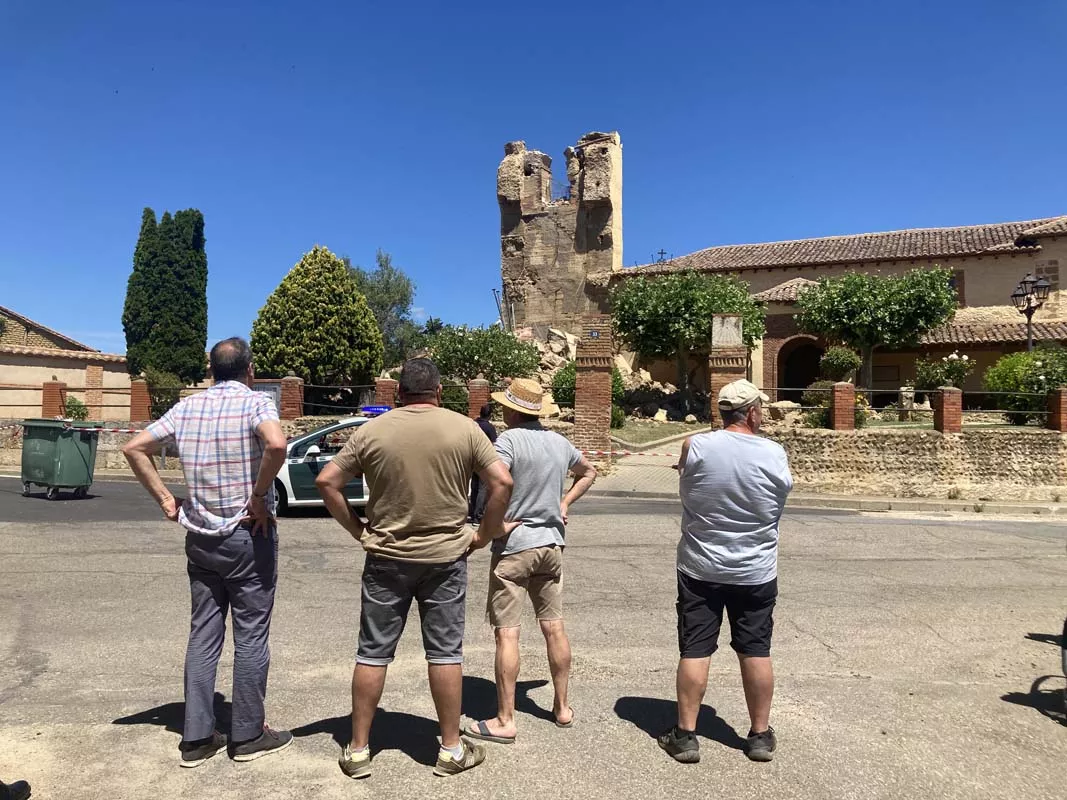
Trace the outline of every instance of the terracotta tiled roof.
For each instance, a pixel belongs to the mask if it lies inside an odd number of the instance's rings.
[[[1027,327],[1024,321],[1019,323],[963,324],[953,323],[931,331],[920,339],[923,344],[994,344],[1016,342],[1025,342],[1027,338]],[[1035,341],[1067,341],[1067,321],[1053,321],[1049,322],[1033,322],[1033,335]]]
[[[1027,230],[1022,233],[1021,238],[1062,235],[1067,234],[1067,216],[1055,218],[1050,221]]]
[[[801,277],[797,277],[755,294],[751,297],[758,302],[771,303],[792,303],[796,301],[799,293],[807,287],[817,285],[817,282]]]
[[[959,227],[916,229],[765,243],[717,246],[667,261],[623,270],[622,275],[651,275],[690,270],[705,272],[728,272],[762,268],[969,256],[1006,252],[1027,253],[1039,249],[1037,243],[1022,234],[1032,237],[1067,232],[1067,216],[1034,220]]]
[[[0,315],[9,317],[17,321],[27,328],[31,330],[39,331],[62,341],[71,346],[72,349],[93,352],[98,352],[94,348],[72,339],[60,333],[5,307],[0,306]]]
[[[123,355],[105,353],[93,350],[72,350],[56,348],[22,346],[18,345],[0,345],[0,353],[7,353],[21,355],[48,356],[59,358],[74,359],[95,362],[125,363],[126,359]]]

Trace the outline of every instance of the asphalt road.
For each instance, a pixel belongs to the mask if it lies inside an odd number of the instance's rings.
[[[568,534],[565,605],[574,651],[572,694],[578,724],[561,732],[546,717],[552,699],[543,647],[527,610],[516,745],[492,747],[486,765],[457,779],[431,778],[436,729],[415,618],[411,620],[390,673],[373,736],[375,774],[365,783],[350,782],[337,770],[338,743],[346,738],[350,675],[358,624],[361,551],[329,518],[313,515],[282,521],[279,593],[274,617],[268,722],[293,729],[298,741],[287,753],[243,766],[218,757],[195,771],[177,768],[183,656],[189,603],[180,531],[162,520],[137,485],[100,483],[95,500],[50,502],[21,498],[7,481],[0,494],[0,778],[28,777],[40,798],[135,800],[154,797],[278,800],[294,798],[611,798],[687,797],[800,799],[898,798],[1063,800],[1067,740],[1057,639],[1067,608],[1067,562],[1062,525],[1041,521],[904,519],[882,515],[789,514],[783,522],[774,656],[778,682],[772,719],[781,747],[772,765],[752,765],[737,749],[748,725],[736,662],[725,645],[713,660],[709,691],[698,729],[703,755],[700,765],[678,765],[661,754],[652,737],[671,721],[676,652],[674,551],[679,519],[675,503],[590,500],[577,505]],[[471,558],[463,711],[474,718],[493,713],[493,635],[482,620],[489,559],[483,552]],[[232,662],[228,645],[218,673],[223,724]]]

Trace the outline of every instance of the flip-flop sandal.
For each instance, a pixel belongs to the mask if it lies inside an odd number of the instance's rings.
[[[467,726],[463,729],[463,733],[472,738],[498,744],[515,744],[515,736],[508,737],[493,735],[488,728],[487,722],[483,720]]]
[[[554,721],[557,728],[567,729],[573,727],[575,714],[573,707],[571,720],[566,723],[560,723],[557,718]]]

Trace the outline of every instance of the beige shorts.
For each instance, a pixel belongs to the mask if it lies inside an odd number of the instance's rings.
[[[492,558],[487,607],[489,621],[496,628],[520,626],[524,598],[528,593],[533,603],[536,617],[539,621],[557,620],[562,619],[562,547],[545,546],[503,556],[494,554]]]

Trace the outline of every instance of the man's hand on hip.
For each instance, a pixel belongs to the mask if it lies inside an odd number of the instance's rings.
[[[260,535],[268,535],[273,519],[266,507],[266,502],[265,498],[254,494],[249,499],[247,507],[248,511],[247,519],[253,522],[251,533],[253,536]]]
[[[178,522],[180,509],[184,499],[169,495],[160,501],[160,506],[165,516],[169,521]]]

